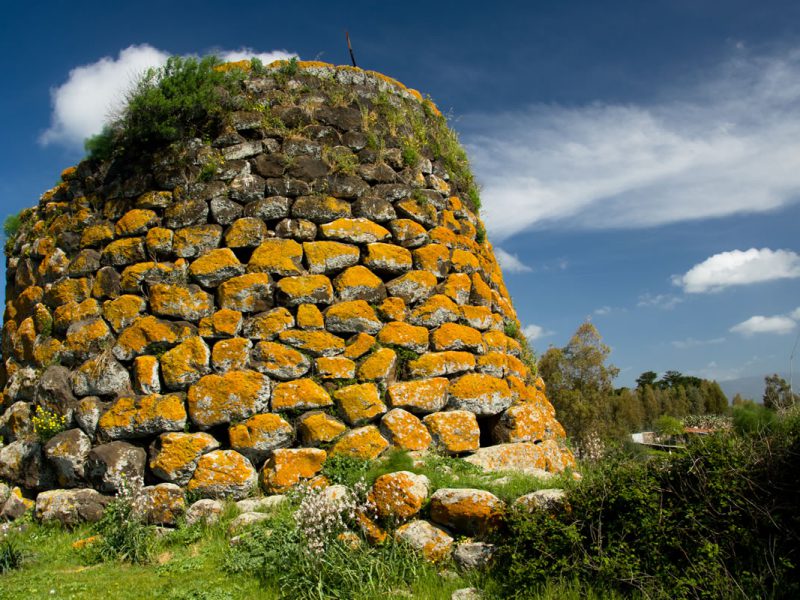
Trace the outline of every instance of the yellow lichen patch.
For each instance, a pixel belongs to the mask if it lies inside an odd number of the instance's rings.
[[[114,266],[120,266],[133,264],[141,261],[145,259],[145,251],[142,237],[131,237],[116,240],[105,246],[101,253],[101,257],[104,263]]]
[[[155,284],[150,287],[150,307],[155,315],[183,319],[190,321],[197,321],[201,318],[213,314],[214,305],[212,296],[196,286],[173,285],[169,284]]]
[[[416,378],[435,377],[445,375],[450,375],[473,370],[476,364],[475,357],[472,353],[460,351],[447,351],[443,352],[433,352],[424,354],[417,359],[409,361],[407,366],[410,376]]]
[[[54,320],[53,324],[55,329],[58,331],[66,329],[72,323],[97,317],[101,315],[101,310],[97,300],[90,298],[79,303],[77,302],[69,302],[57,307],[53,313]]]
[[[81,235],[80,246],[84,248],[96,247],[105,244],[114,239],[114,229],[110,223],[99,223],[101,224],[90,225],[85,227]]]
[[[242,313],[231,309],[221,309],[213,314],[210,318],[213,332],[217,336],[236,336],[241,328],[242,322]]]
[[[104,302],[103,307],[103,316],[113,328],[115,332],[119,332],[133,323],[146,308],[146,303],[144,299],[138,296],[130,295],[123,295],[118,298]]]
[[[173,432],[160,435],[154,446],[149,465],[154,474],[164,480],[185,485],[189,480],[198,460],[202,454],[218,448],[219,444],[211,435],[204,433],[182,433]]]
[[[452,554],[453,538],[441,529],[424,520],[414,520],[398,528],[395,532],[395,538],[406,543],[423,556],[426,560],[434,563],[449,560]]]
[[[52,338],[38,341],[33,348],[33,359],[37,367],[45,367],[53,364],[57,362],[64,349],[63,345],[59,340]]]
[[[323,223],[320,227],[320,231],[325,238],[343,241],[353,243],[368,243],[379,242],[391,236],[390,232],[384,227],[365,218],[341,218],[328,223]]]
[[[379,272],[392,273],[400,273],[411,269],[413,261],[410,251],[400,246],[394,244],[380,243],[372,243],[367,245],[366,252],[363,260],[363,264],[371,269]]]
[[[137,393],[144,394],[160,393],[159,360],[154,356],[146,355],[137,357],[134,361],[132,369],[133,381]]]
[[[459,232],[461,236],[467,238],[471,240],[475,240],[477,233],[477,228],[473,224],[468,221],[464,220],[459,223],[460,225]]]
[[[437,294],[432,296],[423,303],[413,310],[409,318],[409,322],[430,328],[436,327],[446,322],[454,322],[458,320],[460,312],[457,305],[448,297],[440,294]]]
[[[356,513],[356,520],[359,528],[366,539],[371,545],[379,545],[384,543],[389,535],[372,519],[361,511]]]
[[[13,350],[16,358],[21,361],[29,361],[33,360],[33,352],[36,340],[36,333],[33,319],[29,317],[23,320],[20,324],[16,332],[16,338],[13,344]]]
[[[87,358],[89,354],[97,351],[112,341],[112,337],[110,329],[103,319],[99,318],[74,324],[67,331],[65,346],[66,350],[74,356]],[[19,331],[21,334],[23,329],[21,324]]]
[[[391,518],[404,521],[417,514],[421,509],[427,497],[429,484],[427,477],[421,476],[405,471],[383,474],[376,479],[367,497],[368,501],[375,507],[379,517],[384,519]]]
[[[172,394],[166,395],[152,394],[147,396],[129,397],[122,397],[116,400],[111,406],[100,418],[98,422],[98,434],[108,439],[132,438],[143,437],[166,431],[178,431],[183,430],[187,416],[182,394]]]
[[[441,377],[420,380],[394,383],[388,387],[388,395],[390,403],[393,408],[402,408],[417,413],[427,413],[442,410],[447,402],[447,395],[448,379]]]
[[[149,191],[140,195],[137,199],[136,204],[137,208],[165,208],[173,203],[173,192],[169,191]]]
[[[461,307],[462,318],[466,321],[468,325],[476,329],[485,330],[491,327],[493,323],[491,310],[484,306],[477,306],[465,305]]]
[[[367,268],[361,265],[357,265],[347,269],[334,279],[334,286],[337,294],[341,300],[346,300],[363,299],[369,301],[375,301],[383,298],[387,295],[382,280],[373,273]]]
[[[345,345],[342,339],[325,331],[312,331],[292,329],[283,331],[278,334],[278,338],[281,342],[294,347],[315,357],[326,356],[334,356],[340,354],[344,349]]]
[[[395,375],[397,363],[397,357],[395,352],[388,348],[379,348],[368,356],[360,365],[357,372],[358,379],[366,381],[374,381],[384,383],[393,380]]]
[[[127,267],[123,270],[120,282],[120,287],[122,291],[133,293],[141,293],[141,288],[145,282],[172,280],[181,273],[175,264],[169,263],[158,263],[150,261],[138,263]]]
[[[398,346],[419,353],[425,352],[428,348],[428,329],[424,327],[414,326],[404,322],[398,321],[393,321],[385,325],[381,330],[377,337],[378,342],[385,345],[389,345]]]
[[[371,425],[351,430],[341,436],[333,446],[330,452],[331,456],[340,455],[350,456],[366,460],[371,460],[376,458],[389,447],[388,441],[382,437],[377,427]]]
[[[427,271],[415,270],[406,273],[398,278],[394,279],[386,284],[387,291],[393,296],[401,297],[407,304],[413,304],[429,297],[434,290],[437,283],[436,275]]]
[[[499,525],[505,506],[501,500],[489,492],[477,489],[439,489],[432,495],[430,503],[430,516],[432,521],[449,528],[470,535],[483,535]]]
[[[239,261],[233,252],[228,248],[222,248],[213,250],[204,254],[192,262],[189,267],[189,274],[202,284],[209,287],[217,285],[224,280],[237,275],[241,275],[244,271],[244,267]]]
[[[389,321],[404,321],[406,317],[406,306],[405,301],[401,298],[392,296],[387,298],[377,307],[378,313],[382,319]]]
[[[75,166],[71,166],[62,170],[60,177],[62,181],[69,181],[75,178],[75,174],[77,169]]]
[[[217,290],[217,298],[220,307],[243,312],[255,312],[264,311],[272,305],[272,287],[269,273],[249,273],[240,276],[234,277],[220,284]]]
[[[55,307],[72,302],[80,303],[90,297],[90,280],[86,278],[81,278],[77,279],[71,278],[63,279],[53,284],[47,290],[45,294],[45,303],[51,307]]]
[[[192,477],[187,486],[187,491],[192,492],[204,497],[214,497],[239,499],[248,495],[257,483],[257,473],[250,462],[243,456],[234,450],[215,450],[202,456],[198,461],[197,466]]]
[[[477,257],[470,252],[458,249],[453,249],[451,261],[453,269],[459,272],[469,273],[473,273],[480,269]]]
[[[438,277],[444,277],[449,269],[450,265],[450,251],[446,246],[439,244],[428,244],[413,251],[413,255],[414,267],[419,270],[426,271],[431,273]]]
[[[13,304],[17,312],[17,318],[33,315],[34,307],[44,299],[44,290],[38,286],[28,286],[13,300]],[[77,302],[70,302],[65,306],[77,306]]]
[[[376,342],[375,338],[368,334],[362,332],[357,334],[347,341],[347,345],[344,350],[343,356],[349,359],[356,360],[372,349]]]
[[[235,337],[217,342],[212,349],[211,360],[212,366],[216,372],[225,372],[233,370],[242,370],[246,368],[252,346],[252,342],[248,339]]]
[[[243,328],[244,336],[254,339],[268,340],[276,337],[280,332],[295,327],[295,320],[291,313],[284,307],[280,307],[267,312],[259,314],[254,316],[246,322]]]
[[[129,359],[136,355],[143,353],[149,345],[171,345],[181,341],[192,334],[192,329],[187,326],[160,320],[150,315],[138,319],[121,333],[119,337],[115,354],[120,354],[123,360]]]
[[[443,226],[455,232],[461,231],[461,222],[457,218],[454,212],[450,210],[446,210],[442,212],[442,226]]]
[[[290,239],[273,238],[264,241],[254,251],[248,264],[248,272],[268,273],[281,276],[296,275],[302,272],[301,262],[303,255],[303,247],[295,241]]]
[[[533,403],[526,403],[512,406],[505,411],[493,431],[494,439],[498,442],[505,443],[528,442],[538,442],[549,439],[563,439],[564,435],[563,429],[548,411]]]
[[[475,414],[465,410],[453,410],[451,411],[433,413],[423,418],[423,422],[430,432],[437,447],[448,454],[459,454],[467,452],[473,452],[479,448],[480,442],[480,431]]]
[[[204,429],[236,420],[246,418],[254,414],[268,410],[270,393],[270,380],[258,372],[248,370],[244,371],[233,371],[220,375],[206,375],[188,389],[188,406],[191,419],[199,428]]]
[[[381,400],[377,386],[373,383],[367,383],[347,386],[334,391],[334,398],[342,414],[347,422],[353,426],[367,423],[386,412],[386,407]]]
[[[428,233],[431,242],[441,244],[449,248],[454,248],[457,244],[457,234],[447,228],[442,226],[438,226],[430,230]]]
[[[299,418],[297,423],[299,435],[304,445],[316,446],[318,444],[331,442],[344,432],[347,428],[342,422],[328,414],[320,411],[313,411],[303,415]]]
[[[230,248],[251,248],[257,246],[267,235],[268,230],[266,225],[261,219],[253,217],[246,217],[235,220],[224,234],[224,244]]]
[[[522,379],[526,379],[529,376],[530,372],[529,368],[518,358],[510,354],[506,355],[505,375],[514,375]]]
[[[329,274],[354,265],[359,262],[360,254],[358,247],[348,244],[331,241],[317,241],[313,242],[304,242],[303,248],[309,272],[313,274]]]
[[[221,238],[221,229],[219,225],[211,224],[195,225],[176,230],[173,239],[173,251],[180,257],[192,257],[214,248],[218,246]]]
[[[208,372],[210,353],[209,348],[200,337],[192,336],[165,353],[160,360],[162,372],[165,384],[169,389],[181,389],[197,381]]]
[[[508,355],[504,353],[495,351],[491,351],[478,357],[477,366],[477,370],[482,373],[491,375],[495,377],[504,377],[506,370],[506,358]]]
[[[315,303],[330,304],[333,300],[333,290],[330,280],[325,275],[300,275],[302,276],[285,277],[277,282],[276,287],[278,295],[290,306],[296,306],[305,303],[317,304]]]
[[[251,61],[243,58],[243,60],[227,62],[214,66],[213,69],[220,72],[227,72],[235,70],[240,70],[248,73],[251,69]]]
[[[320,472],[327,457],[325,450],[313,448],[301,448],[299,449],[276,449],[271,457],[264,466],[260,475],[262,488],[268,493],[284,493],[305,479],[309,479]]]
[[[145,239],[145,245],[150,255],[158,255],[169,254],[172,250],[174,234],[172,230],[164,228],[155,227],[148,230]]]
[[[471,327],[454,323],[445,323],[432,332],[431,337],[432,348],[437,351],[456,350],[467,350],[481,355],[485,350],[481,332]]]
[[[381,430],[393,446],[408,451],[422,451],[427,450],[432,441],[430,434],[419,418],[407,411],[399,408],[394,408],[383,416],[381,422]]]
[[[133,209],[124,214],[117,222],[115,228],[115,232],[117,236],[127,236],[140,235],[146,233],[148,229],[156,224],[158,217],[154,211],[146,209]]]
[[[437,212],[435,207],[429,203],[421,203],[416,200],[410,199],[398,201],[395,205],[398,211],[404,216],[410,218],[424,226],[431,227],[437,225]]]
[[[301,410],[325,407],[333,404],[329,394],[324,388],[311,379],[305,378],[292,381],[278,383],[273,390],[272,406],[273,410]]]
[[[336,303],[325,311],[325,326],[330,332],[349,333],[366,332],[370,334],[376,334],[383,325],[372,308],[365,300],[354,300]]]
[[[390,224],[395,242],[404,247],[411,248],[419,246],[427,242],[429,238],[428,234],[423,226],[416,222],[410,219],[395,219]]]
[[[458,213],[463,211],[463,204],[460,198],[456,196],[450,196],[447,200],[447,209],[452,211]]]
[[[470,295],[470,300],[471,304],[480,306],[491,307],[492,305],[492,293],[491,289],[484,281],[479,273],[472,273],[471,278],[472,287]]]
[[[307,329],[318,330],[324,328],[324,319],[320,310],[313,304],[302,304],[298,307],[297,314],[297,327],[301,329]]]
[[[303,376],[308,370],[310,366],[310,362],[306,356],[294,349],[275,342],[263,341],[257,344],[253,353],[252,362],[254,368],[272,377],[284,380],[293,379]]]
[[[348,358],[341,356],[336,357],[320,357],[315,360],[315,371],[320,378],[327,379],[351,379],[355,378],[356,367],[354,362]]]
[[[240,423],[233,425],[229,428],[229,439],[231,448],[241,453],[257,463],[265,459],[267,455],[277,448],[290,445],[294,435],[294,431],[289,423],[277,414],[266,413],[255,415]]]

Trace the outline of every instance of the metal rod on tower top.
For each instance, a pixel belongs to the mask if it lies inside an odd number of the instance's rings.
[[[349,33],[346,31],[345,33],[349,52],[351,59],[352,65],[353,67],[357,67],[357,66],[354,54],[349,36]]]

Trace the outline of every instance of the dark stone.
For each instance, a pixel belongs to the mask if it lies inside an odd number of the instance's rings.
[[[281,238],[289,238],[301,241],[312,241],[316,238],[317,226],[312,222],[305,219],[284,219],[276,225],[275,230],[276,235]]]
[[[308,156],[318,159],[321,158],[322,145],[318,143],[304,138],[293,137],[284,141],[282,150],[285,155],[293,157]]]
[[[372,163],[370,164],[364,164],[359,167],[358,172],[359,176],[369,183],[392,183],[398,181],[398,174],[390,167],[381,163]]]
[[[288,217],[292,200],[283,196],[271,196],[266,198],[262,198],[248,204],[244,208],[244,215],[248,217],[255,217],[267,221]]]
[[[237,131],[257,129],[261,127],[263,117],[261,113],[253,111],[238,111],[230,114],[229,117],[232,127]]]
[[[175,228],[184,227],[196,224],[203,224],[207,222],[208,210],[208,205],[205,201],[199,200],[178,202],[166,208],[164,214],[166,227],[171,228]]]
[[[94,523],[100,520],[106,507],[113,499],[92,489],[64,490],[58,489],[40,493],[36,498],[35,517],[42,522],[58,521],[63,527],[73,527],[83,523]]]
[[[361,115],[360,111],[353,108],[345,107],[341,107],[321,106],[315,113],[315,117],[320,123],[332,126],[344,131],[350,131],[360,129],[361,125]]]
[[[18,440],[0,448],[0,478],[30,490],[48,489],[55,484],[55,478],[53,473],[43,461],[41,443],[28,440]]]
[[[407,185],[396,183],[398,184],[379,184],[372,187],[371,194],[378,197],[383,198],[391,202],[406,199],[411,197],[411,189]]]
[[[69,488],[79,486],[84,480],[84,464],[92,446],[90,438],[80,429],[71,429],[57,434],[44,445],[44,453],[55,472],[56,477],[60,486]]]
[[[60,414],[65,416],[71,423],[74,409],[77,401],[72,391],[69,368],[57,365],[53,365],[47,368],[41,376],[35,392],[35,402],[55,410]]]
[[[358,152],[362,150],[366,147],[368,140],[367,136],[363,132],[357,131],[349,131],[342,136],[342,143],[355,152]]]
[[[95,297],[102,299],[108,298],[112,299],[120,296],[121,292],[120,286],[121,276],[113,267],[107,266],[101,268],[96,274],[94,283]]]
[[[211,199],[210,206],[211,214],[214,221],[219,224],[226,226],[231,224],[243,214],[243,207],[239,204],[227,198],[218,198]]]
[[[273,114],[282,121],[285,126],[291,129],[305,126],[311,123],[311,118],[305,111],[298,107],[294,106],[288,107],[277,107],[273,109]]]
[[[369,185],[359,177],[342,174],[335,174],[329,176],[327,180],[329,192],[332,196],[339,198],[356,198],[362,195],[369,189]]]
[[[91,450],[86,460],[85,471],[86,478],[90,481],[94,488],[103,493],[118,493],[124,485],[142,480],[146,461],[146,450],[121,441],[116,441],[98,446]]]
[[[340,145],[340,135],[334,128],[321,125],[310,125],[303,130],[304,134],[310,139],[324,145],[331,146]]]
[[[282,154],[262,154],[252,159],[251,164],[254,171],[259,175],[265,178],[273,178],[283,176],[287,163],[286,157]]]
[[[356,216],[366,218],[378,222],[386,222],[396,218],[396,213],[391,203],[385,199],[372,196],[364,196],[353,203],[353,211]]]
[[[258,175],[247,173],[240,173],[231,181],[229,195],[231,199],[245,203],[253,201],[264,197],[265,183],[263,178]]]
[[[280,178],[271,178],[266,180],[266,194],[269,196],[289,196],[293,197],[307,195],[311,192],[308,183],[296,179]]]
[[[292,206],[291,211],[292,217],[309,220],[315,223],[326,223],[341,218],[351,217],[351,209],[349,204],[344,202],[333,203],[320,196],[302,196],[297,198]]]
[[[326,175],[328,171],[328,166],[320,159],[307,156],[301,156],[293,160],[288,170],[288,176],[305,181],[312,181],[317,178]]]
[[[90,249],[85,249],[80,251],[70,265],[68,271],[69,275],[73,277],[80,277],[97,272],[100,268],[100,252]]]

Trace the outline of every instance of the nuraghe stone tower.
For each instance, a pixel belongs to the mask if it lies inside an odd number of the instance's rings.
[[[258,486],[266,495],[318,477],[326,458],[339,453],[374,459],[393,446],[415,452],[435,448],[488,469],[540,469],[556,473],[574,462],[543,386],[525,362],[529,354],[499,268],[477,213],[478,196],[463,152],[437,108],[417,92],[378,73],[317,63],[273,64],[254,73],[246,62],[226,66],[247,72],[221,129],[209,140],[196,139],[140,159],[137,168],[88,160],[63,172],[61,182],[21,215],[22,227],[8,245],[3,350],[0,480],[19,487],[27,498],[43,490],[92,488],[107,497],[117,492],[125,479],[141,477],[156,493],[241,498]],[[63,417],[65,429],[47,441],[37,437],[32,423],[38,406]]]

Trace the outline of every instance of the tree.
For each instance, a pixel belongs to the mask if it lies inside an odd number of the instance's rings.
[[[656,396],[654,389],[651,385],[646,385],[642,391],[641,389],[641,402],[644,412],[644,420],[645,424],[651,426],[660,414],[660,406],[658,398]]]
[[[637,389],[643,389],[647,386],[653,386],[655,383],[658,377],[657,373],[653,371],[646,371],[639,376],[636,381]]]
[[[777,374],[765,377],[765,389],[763,397],[763,405],[767,408],[774,410],[785,410],[797,402],[799,398],[797,394],[793,394],[787,382]]]

